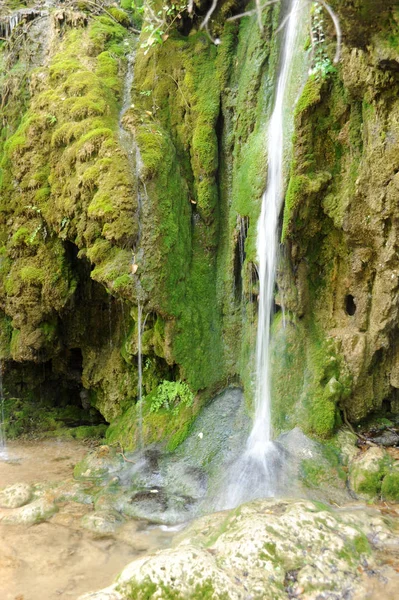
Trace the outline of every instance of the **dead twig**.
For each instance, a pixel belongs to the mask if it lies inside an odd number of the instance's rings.
[[[371,445],[377,446],[379,445],[374,442],[373,442],[366,437],[360,433],[356,432],[353,427],[349,421],[347,417],[346,409],[342,407],[342,410],[344,418],[344,422],[355,436],[362,440]]]
[[[124,460],[124,461],[135,465],[136,461],[133,461],[125,457],[124,451],[121,443],[119,442],[120,449],[120,453],[122,456]]]

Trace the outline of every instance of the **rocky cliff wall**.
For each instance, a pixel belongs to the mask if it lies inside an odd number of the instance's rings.
[[[171,449],[181,441],[206,398],[229,382],[243,384],[250,402],[257,312],[256,225],[266,178],[265,135],[277,65],[279,4],[264,9],[262,33],[254,18],[226,21],[244,8],[239,2],[222,2],[209,25],[215,44],[201,27],[208,3],[197,3],[193,18],[176,19],[161,43],[148,44],[149,29],[145,26],[138,41],[135,31],[143,15],[111,6],[97,9],[83,2],[37,7],[43,14],[22,18],[1,46],[1,198],[1,352],[7,396],[61,404],[73,403],[96,407],[111,425],[107,438],[133,448],[139,441],[139,421],[143,417],[145,442],[165,439]],[[344,39],[340,64],[332,66],[334,33],[326,16],[320,26],[314,13],[313,30],[329,40],[314,56],[312,73],[296,108],[293,157],[282,224],[282,257],[279,271],[273,351],[275,428],[281,430],[298,424],[316,435],[329,436],[345,411],[352,422],[385,405],[397,410],[397,260],[396,237],[398,82],[398,16],[391,3],[365,2],[331,3],[340,16]],[[161,382],[187,382],[196,400],[179,405],[178,393],[168,399],[176,410],[155,410]],[[139,300],[142,308],[143,407],[137,407]],[[135,62],[130,108],[122,112],[126,77],[133,54]],[[121,131],[129,135],[135,151],[129,155]],[[6,2],[6,18],[20,8],[15,2]]]

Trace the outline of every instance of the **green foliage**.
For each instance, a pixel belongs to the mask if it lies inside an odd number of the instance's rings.
[[[326,48],[324,29],[325,28],[324,19],[323,6],[319,4],[314,4],[312,8],[312,30],[313,52],[313,66],[309,73],[319,79],[326,77],[328,74],[336,72],[336,69],[333,65],[327,53]]]
[[[157,44],[161,44],[167,40],[172,29],[175,23],[183,18],[183,14],[187,11],[187,2],[185,0],[173,3],[166,2],[161,4],[161,8],[157,10],[158,4],[153,1],[148,2],[145,13],[143,7],[136,7],[133,2],[132,6],[137,12],[144,11],[144,20],[142,30],[145,36],[143,41],[141,47],[145,49],[145,54],[147,54],[150,48]]]
[[[123,414],[112,422],[107,431],[107,444],[120,443],[126,450],[136,450],[140,445],[141,436],[146,446],[155,443],[160,443],[164,445],[167,451],[173,452],[186,438],[189,433],[196,414],[199,410],[199,406],[185,404],[181,404],[178,411],[160,409],[156,412],[151,412],[151,399],[156,393],[156,389],[144,399],[142,406],[133,403]],[[139,427],[142,422],[142,431]]]
[[[180,410],[183,406],[191,407],[193,403],[193,394],[186,382],[178,381],[170,381],[164,380],[158,387],[155,395],[151,401],[150,412],[157,412],[161,409],[168,410],[174,415],[177,416]]]

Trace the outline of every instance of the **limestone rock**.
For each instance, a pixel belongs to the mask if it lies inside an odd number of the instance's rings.
[[[88,514],[83,517],[82,522],[83,527],[94,533],[103,534],[113,534],[120,527],[123,522],[123,517],[115,511],[107,511],[95,511]]]
[[[124,461],[120,454],[118,454],[107,446],[101,446],[101,447],[88,454],[81,462],[77,464],[74,470],[74,477],[79,480],[86,480],[91,481],[108,479],[116,474],[121,470]]]
[[[309,501],[277,500],[256,501],[229,512],[218,513],[201,518],[194,522],[176,539],[174,547],[136,560],[126,567],[114,585],[99,592],[82,596],[80,600],[119,600],[168,597],[173,594],[174,598],[212,597],[216,600],[245,600],[249,598],[268,600],[282,600],[299,595],[304,600],[320,599],[325,590],[329,590],[328,598],[337,599],[363,593],[365,598],[369,580],[378,577],[378,570],[369,540],[377,543],[399,543],[399,538],[393,534],[377,511],[361,513],[349,509],[337,512]],[[363,564],[367,564],[367,577],[362,577]]]
[[[52,499],[44,496],[26,505],[6,512],[0,515],[0,517],[5,523],[14,524],[18,524],[31,525],[46,520],[52,516],[58,509]]]
[[[32,495],[32,486],[26,483],[19,483],[7,487],[0,491],[0,508],[16,508],[21,507],[28,503],[31,499]]]

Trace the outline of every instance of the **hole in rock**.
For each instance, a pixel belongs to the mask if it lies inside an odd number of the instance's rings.
[[[352,295],[348,294],[345,299],[345,309],[346,313],[350,316],[354,315],[356,311],[356,305],[354,297]]]

